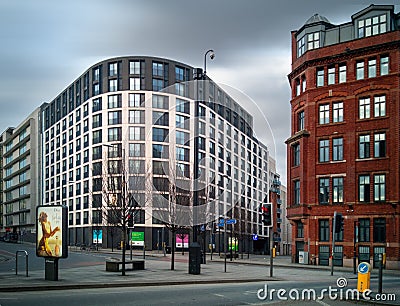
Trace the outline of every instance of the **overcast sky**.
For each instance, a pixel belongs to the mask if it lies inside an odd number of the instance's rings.
[[[71,0],[65,1],[43,0],[28,1],[24,0],[0,0],[0,133],[10,126],[16,126],[43,102],[49,102],[53,99],[88,68],[97,62],[110,57],[132,55],[144,55],[166,57],[197,67],[202,67],[205,50],[214,49],[216,54],[215,60],[206,62],[208,75],[216,82],[226,84],[241,91],[252,99],[264,113],[274,135],[276,147],[277,168],[286,183],[286,148],[284,144],[290,133],[290,90],[287,78],[291,62],[291,42],[290,31],[298,29],[315,13],[325,16],[331,23],[338,24],[350,21],[351,15],[370,5],[371,1],[339,0],[332,1],[322,0],[278,0],[141,0]],[[259,139],[265,138],[266,123],[256,121],[255,131]],[[389,0],[384,2],[375,0],[375,4],[394,4],[398,1]],[[249,106],[248,111],[253,114],[258,109]],[[394,11],[400,11],[398,4]]]

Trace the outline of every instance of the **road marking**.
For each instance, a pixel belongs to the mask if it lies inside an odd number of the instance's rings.
[[[314,301],[324,306],[330,306],[330,305],[320,300],[316,300]]]
[[[225,296],[221,294],[213,294],[216,296],[224,298]]]

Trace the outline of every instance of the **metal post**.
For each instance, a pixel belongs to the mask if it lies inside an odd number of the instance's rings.
[[[337,213],[338,212],[334,211],[333,223],[332,234],[332,251],[331,255],[332,257],[331,272],[331,276],[333,276],[334,268],[334,254],[335,244],[335,240],[336,232],[335,234],[336,224],[336,217]]]
[[[354,234],[353,241],[353,274],[355,274],[357,273],[356,256],[356,251],[357,233],[357,221],[354,221],[354,231],[353,236]]]
[[[28,252],[24,250],[17,250],[16,253],[16,267],[15,272],[16,270],[16,275],[18,275],[18,253],[24,253],[25,255],[26,271],[26,277],[28,277]]]
[[[230,237],[230,244],[231,242],[230,249],[230,261],[232,261],[233,257],[233,224],[231,224]]]
[[[270,277],[273,277],[273,244],[272,235],[273,229],[271,225],[270,230],[269,237],[270,241]]]
[[[131,261],[133,256],[132,252],[133,254],[132,247],[132,229],[130,229],[130,234],[128,238],[129,239],[130,251],[130,259]]]
[[[224,218],[224,272],[227,272],[226,265],[227,264],[226,261],[227,245],[226,228],[226,221]]]
[[[382,294],[382,282],[383,266],[383,254],[378,254],[378,258],[379,260],[378,264],[379,266],[378,283],[378,293],[381,294]]]
[[[210,260],[212,261],[213,251],[213,246],[214,230],[214,221],[212,221],[212,225],[210,235],[211,244],[210,242],[211,248]]]

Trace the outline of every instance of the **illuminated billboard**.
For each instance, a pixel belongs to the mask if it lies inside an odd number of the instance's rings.
[[[68,232],[67,215],[67,207],[58,205],[58,206],[37,206],[36,233],[37,233],[36,246],[36,255],[39,257],[66,258],[68,257],[68,253],[67,236]]]

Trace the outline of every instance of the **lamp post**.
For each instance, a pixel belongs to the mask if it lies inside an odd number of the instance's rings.
[[[193,177],[194,181],[193,186],[194,190],[193,195],[193,243],[192,247],[194,249],[200,246],[198,239],[199,229],[198,225],[197,206],[199,206],[198,184],[199,174],[199,155],[198,157],[199,149],[198,141],[199,127],[199,90],[196,86],[195,99],[194,126],[194,159],[193,157],[194,165],[194,175]],[[194,78],[197,82],[206,79],[206,66],[207,56],[209,53],[212,60],[215,57],[213,49],[209,49],[204,55],[204,69],[201,75],[196,73]],[[205,237],[204,239],[203,247],[204,251],[204,255],[203,262],[206,263],[205,256],[206,249],[205,244]],[[189,268],[189,273],[192,274],[196,273],[201,269],[193,269],[193,270]],[[203,88],[203,99],[205,102],[205,88]],[[192,251],[188,253],[191,255]],[[201,70],[200,68],[195,70]],[[192,260],[189,258],[189,262]]]

